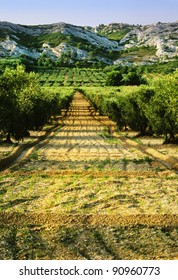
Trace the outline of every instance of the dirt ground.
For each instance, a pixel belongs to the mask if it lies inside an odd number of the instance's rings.
[[[31,151],[31,157],[33,159],[30,165],[27,157],[27,163],[24,162],[22,170],[41,170],[82,169],[98,167],[99,162],[104,164],[103,168],[113,169],[113,167],[118,170],[148,170],[165,169],[163,164],[159,164],[159,160],[155,160],[151,157],[149,161],[149,155],[145,151],[140,149],[136,142],[126,139],[126,141],[121,137],[114,138],[107,134],[108,128],[112,129],[114,134],[115,124],[106,117],[99,116],[92,108],[87,100],[80,93],[76,93],[66,117],[63,122],[63,127],[53,133],[33,149]]]
[[[5,259],[178,259],[178,205],[177,194],[178,190],[177,157],[169,147],[162,146],[160,142],[149,143],[150,139],[143,138],[137,141],[115,132],[115,124],[106,117],[99,116],[82,94],[76,93],[66,116],[55,131],[38,144],[24,152],[12,165],[0,174],[0,225],[1,229],[0,258]]]

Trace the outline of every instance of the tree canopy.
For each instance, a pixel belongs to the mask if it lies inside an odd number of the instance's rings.
[[[18,66],[15,70],[11,70],[7,68],[4,72],[0,77],[0,130],[7,134],[6,142],[11,142],[11,136],[13,136],[16,140],[20,140],[27,134],[28,130],[38,130],[42,128],[45,123],[49,121],[52,115],[55,115],[60,112],[61,108],[68,106],[69,96],[63,96],[62,98],[60,92],[55,92],[42,90],[39,83],[37,74],[33,73],[34,72],[29,73],[25,72],[24,66]]]

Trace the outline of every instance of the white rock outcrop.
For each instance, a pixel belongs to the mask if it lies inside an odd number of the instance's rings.
[[[18,56],[23,55],[30,57],[34,59],[38,59],[40,57],[40,53],[39,53],[36,51],[35,50],[33,51],[26,48],[18,45],[18,43],[13,40],[8,39],[0,43],[1,52],[2,56],[6,55],[18,57]]]
[[[137,25],[130,25],[122,23],[114,23],[107,25],[101,25],[95,28],[87,26],[84,27],[68,24],[61,22],[53,24],[32,26],[21,25],[5,22],[0,22],[0,48],[0,57],[13,56],[18,57],[20,54],[37,60],[44,51],[51,59],[59,58],[63,54],[70,53],[72,59],[80,60],[91,59],[91,57],[87,48],[82,49],[82,44],[86,46],[90,46],[89,50],[97,49],[103,52],[103,56],[95,55],[95,59],[109,63],[113,62],[107,59],[107,54],[111,51],[117,51],[126,50],[133,47],[147,46],[156,48],[156,52],[154,57],[145,58],[146,63],[154,62],[156,60],[163,60],[172,59],[178,56],[178,22],[170,23],[159,23],[145,26]],[[32,40],[37,41],[37,37],[40,36],[49,35],[51,34],[56,34],[56,36],[63,34],[68,36],[67,43],[63,42],[57,46],[55,46],[42,40],[44,43],[36,49],[33,47],[27,48],[28,44],[25,44],[26,37],[28,37],[28,41]],[[114,34],[118,32],[125,32],[125,35],[119,43],[98,34],[98,32],[109,34]],[[119,59],[115,62],[119,63],[123,61]],[[128,62],[129,60],[129,53],[128,55]],[[81,42],[80,46],[77,45]]]
[[[144,28],[140,28],[130,31],[120,42],[121,45],[124,45],[124,48],[127,49],[132,47],[147,46],[153,46],[157,48],[156,56],[161,59],[168,58],[173,58],[177,56],[178,54],[178,22],[174,22],[176,23],[158,23],[154,25],[147,26]]]

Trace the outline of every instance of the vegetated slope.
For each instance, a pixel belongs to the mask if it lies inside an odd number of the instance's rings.
[[[99,61],[109,64],[115,63],[116,64],[129,62],[144,63],[153,63],[159,60],[164,61],[172,59],[175,59],[178,53],[177,41],[178,23],[159,23],[145,26],[114,23],[106,26],[105,25],[101,25],[95,28],[76,26],[64,23],[59,23],[46,25],[30,26],[25,26],[4,22],[0,22],[0,57],[18,57],[20,54],[36,60],[40,58],[42,53],[54,61],[64,55],[66,55],[71,64],[78,60]],[[133,51],[134,47],[134,54],[128,54],[128,51]],[[126,52],[124,58],[120,55]],[[145,50],[140,52],[140,48]]]
[[[0,238],[1,236],[0,255],[1,259],[177,259],[177,254],[177,203],[176,196],[177,186],[177,174],[169,170],[154,158],[150,157],[136,145],[122,141],[122,137],[117,139],[108,134],[108,127],[114,129],[114,124],[106,117],[99,116],[81,94],[76,93],[67,116],[64,120],[62,128],[52,133],[49,137],[34,148],[27,156],[23,158],[8,170],[0,174],[1,184],[0,219],[1,229]]]

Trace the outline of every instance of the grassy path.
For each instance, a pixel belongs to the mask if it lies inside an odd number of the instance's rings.
[[[76,93],[69,109],[67,117],[64,121],[64,126],[53,133],[33,149],[31,149],[31,164],[27,159],[27,164],[24,163],[22,167],[25,171],[30,170],[59,170],[64,169],[68,170],[73,169],[105,169],[128,170],[155,171],[156,169],[165,169],[163,165],[158,163],[154,158],[149,158],[148,154],[132,141],[132,144],[128,143],[121,138],[108,137],[107,132],[108,127],[114,126],[114,123],[107,118],[96,115],[89,103],[80,93]]]
[[[126,140],[121,137],[107,137],[106,128],[114,125],[108,118],[99,116],[93,110],[88,102],[80,93],[76,93],[72,102],[63,126],[53,132],[44,140],[30,150],[22,159],[5,171],[0,173],[0,259],[161,259],[178,259],[178,203],[177,199],[178,185],[178,175],[159,160],[159,155],[152,154],[133,141]]]

